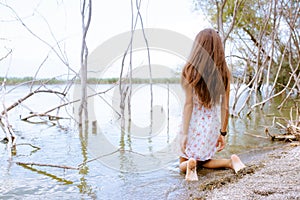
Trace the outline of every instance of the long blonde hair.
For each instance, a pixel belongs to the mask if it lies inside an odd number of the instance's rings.
[[[220,96],[224,94],[228,87],[230,79],[230,73],[225,60],[225,55],[224,50],[221,39],[219,35],[215,30],[211,29],[205,29],[200,31],[196,37],[193,46],[190,56],[182,71],[181,84],[182,82],[183,87],[190,86],[193,88],[195,93],[198,97],[199,102],[204,106],[209,108],[214,105],[220,102]]]

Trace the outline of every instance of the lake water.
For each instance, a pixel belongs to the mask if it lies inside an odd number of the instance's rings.
[[[109,85],[91,86],[91,90],[98,91],[104,91],[112,87],[109,91],[89,99],[89,111],[91,122],[81,130],[77,127],[72,119],[77,108],[71,107],[61,108],[59,113],[51,113],[67,118],[50,122],[47,118],[32,118],[30,123],[19,119],[29,115],[29,111],[36,112],[44,112],[64,102],[59,95],[44,93],[38,93],[29,98],[25,102],[9,112],[9,120],[15,131],[17,138],[16,154],[11,155],[5,144],[0,143],[0,199],[129,199],[178,199],[178,192],[186,192],[189,187],[184,181],[184,175],[179,172],[177,155],[172,150],[180,122],[183,103],[182,91],[179,85],[165,85],[155,84],[153,88],[153,103],[152,126],[150,126],[151,116],[150,110],[151,98],[148,85],[134,85],[132,96],[131,124],[126,119],[124,126],[116,113],[120,113],[118,102],[118,89]],[[281,132],[276,127],[272,126],[274,116],[288,116],[289,108],[279,111],[275,108],[280,99],[276,99],[266,105],[263,110],[257,110],[251,114],[251,118],[246,117],[244,113],[239,117],[232,117],[229,121],[229,134],[226,138],[227,146],[222,152],[217,154],[216,157],[227,157],[234,153],[241,154],[245,162],[250,160],[245,154],[266,147],[278,145],[268,139],[252,136],[254,135],[265,136],[264,131],[267,126],[272,134]],[[7,106],[29,93],[28,86],[22,86],[6,95],[5,102]],[[17,165],[16,162],[29,162],[76,167],[80,166],[80,170],[65,169],[30,165]],[[72,88],[67,99],[71,101],[77,98],[78,89]],[[61,90],[64,86],[56,85],[47,87],[53,90]],[[5,137],[2,131],[1,139]],[[10,85],[7,90],[13,89]]]

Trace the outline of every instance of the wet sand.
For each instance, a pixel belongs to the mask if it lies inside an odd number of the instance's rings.
[[[183,182],[185,188],[171,194],[169,194],[167,199],[186,199],[199,200],[205,199],[210,200],[225,199],[232,200],[236,199],[251,200],[261,200],[259,199],[269,200],[300,199],[300,146],[294,147],[290,145],[286,145],[282,147],[256,152],[248,153],[240,156],[247,166],[245,169],[241,170],[238,174],[234,174],[232,170],[213,170],[202,169],[198,170],[199,182]]]

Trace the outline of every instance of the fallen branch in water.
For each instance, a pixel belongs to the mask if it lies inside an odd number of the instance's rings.
[[[121,153],[127,152],[137,154],[142,156],[146,156],[145,155],[135,152],[131,150],[125,150],[120,148],[116,150],[107,154],[101,155],[97,157],[91,159],[81,163],[81,164],[78,165],[79,169],[80,168],[86,164],[88,163],[99,159],[113,154],[117,152],[123,152]]]
[[[287,122],[287,125],[285,126],[282,124],[278,122],[275,123],[282,128],[285,132],[284,134],[276,134],[272,135],[266,127],[265,131],[266,135],[267,135],[272,139],[270,140],[287,141],[300,141],[300,111],[297,105],[296,106],[295,119],[294,121],[293,114],[293,109],[291,106],[290,113],[290,118]]]
[[[42,113],[30,113],[30,115],[22,118],[23,121],[29,121],[28,119],[35,117],[41,117],[45,116],[50,118],[49,119],[50,121],[62,119],[68,119],[68,118],[56,116],[50,115],[49,113],[53,111],[57,110],[61,108],[75,103],[80,102],[81,99],[75,99],[77,100],[69,101],[67,102],[59,105],[46,111]],[[89,98],[94,97],[99,95],[104,94],[109,91],[113,89],[115,86],[115,85],[111,87],[104,91],[96,92],[93,94],[87,96],[87,98]],[[115,112],[116,114],[120,116],[120,114],[112,107],[111,107]],[[101,97],[100,95],[99,97]]]
[[[298,139],[294,136],[296,135],[286,134],[279,134],[271,135],[270,133],[270,137],[272,141],[295,141]]]
[[[287,141],[291,142],[292,141],[296,141],[297,139],[295,135],[287,133],[283,134],[271,134],[267,128],[265,130],[266,135],[273,141]]]
[[[4,132],[6,136],[2,141],[6,141],[4,140],[7,139],[7,144],[11,149],[11,155],[15,153],[16,137],[16,136],[14,133],[14,131],[8,119],[7,109],[5,105],[5,96],[4,94],[5,90],[3,90],[3,93],[1,97],[2,102],[3,110],[0,114],[0,126],[3,131]],[[5,88],[5,85],[6,79],[5,79],[2,84],[2,88]]]
[[[96,157],[89,160],[85,161],[78,165],[79,169],[80,168],[88,163],[99,159],[113,154],[119,151],[120,149],[120,148],[110,153]]]
[[[20,119],[23,121],[27,121],[31,118],[36,117],[47,117],[49,121],[51,121],[63,119],[69,119],[69,118],[57,116],[47,114],[43,113],[34,113],[29,116],[22,118]]]
[[[16,146],[26,145],[31,146],[31,147],[37,149],[38,150],[42,149],[40,147],[33,145],[29,143],[18,143],[20,144],[16,144]]]
[[[263,136],[249,133],[248,132],[244,132],[245,135],[247,135],[259,138],[268,139],[268,137]]]
[[[300,142],[300,108],[299,110],[298,105],[296,105],[295,114],[295,121],[293,118],[293,109],[291,106],[290,115],[290,119],[288,124],[286,128],[287,132],[296,136]]]
[[[30,163],[22,162],[14,162],[18,165],[27,165],[34,166],[32,165],[38,166],[53,167],[57,168],[70,169],[75,170],[79,170],[79,168],[77,167],[68,166],[62,165],[48,164],[38,163],[28,162]]]
[[[64,179],[66,178],[61,178],[55,175],[48,173],[45,171],[40,170],[36,169],[31,166],[26,165],[22,165],[23,168],[28,169],[39,174],[41,174],[51,178],[52,179],[57,180],[55,181],[61,182],[65,184],[73,184],[73,182],[69,180]]]
[[[4,115],[7,112],[11,110],[23,102],[27,99],[35,94],[40,93],[49,93],[58,94],[64,96],[66,96],[66,94],[61,92],[50,90],[40,90],[38,89],[34,91],[19,99],[14,103],[12,104],[0,113],[2,114],[0,115]]]

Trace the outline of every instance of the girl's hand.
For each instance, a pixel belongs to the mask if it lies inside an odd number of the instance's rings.
[[[218,152],[224,149],[226,144],[225,141],[225,137],[221,135],[220,134],[216,145],[216,147],[219,149],[217,150]]]
[[[182,134],[184,135],[181,136],[181,140],[180,145],[182,153],[186,154],[185,153],[185,152],[187,141],[187,135]]]

